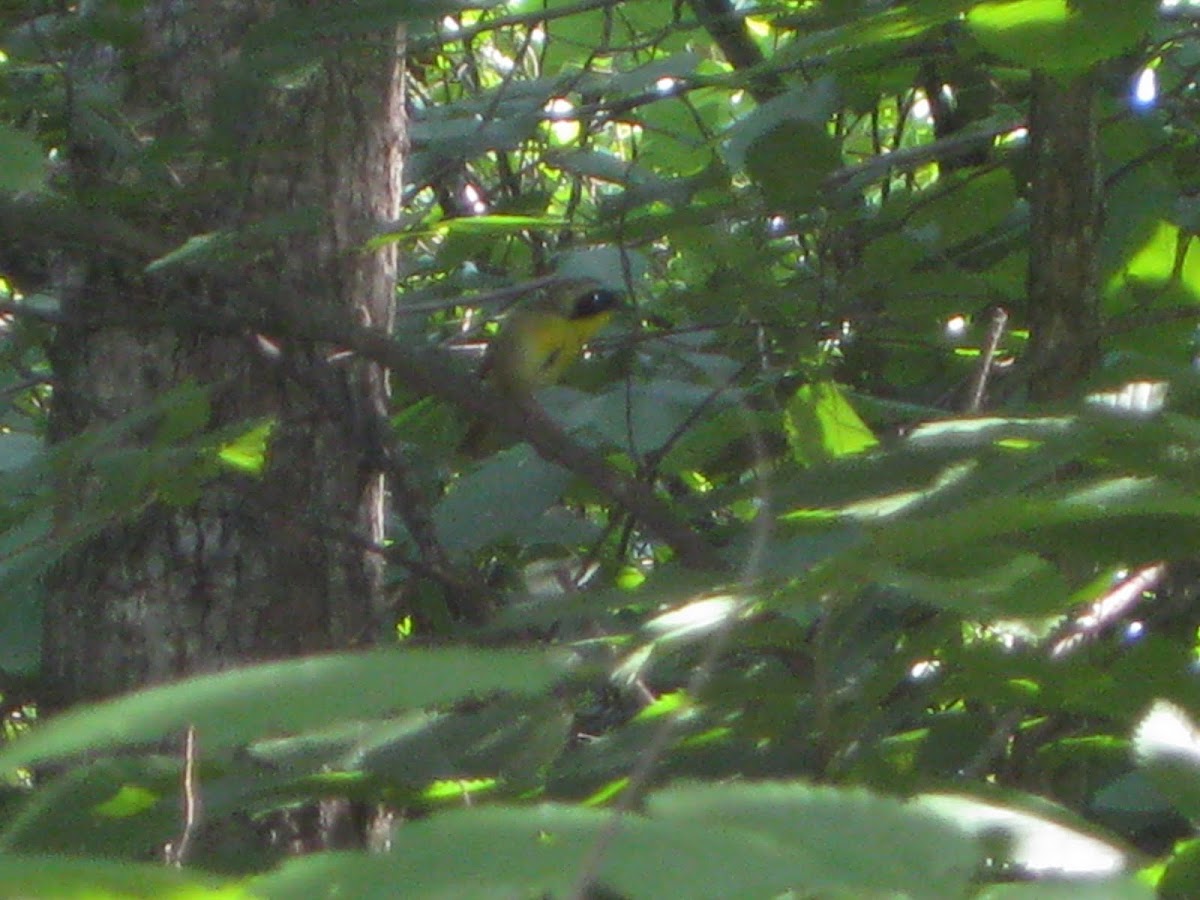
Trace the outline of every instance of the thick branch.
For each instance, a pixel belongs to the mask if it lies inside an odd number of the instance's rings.
[[[624,476],[591,451],[572,440],[535,404],[512,404],[488,386],[460,372],[436,352],[403,346],[378,331],[333,322],[289,321],[283,330],[294,336],[341,345],[389,369],[394,378],[414,390],[447,401],[505,433],[520,434],[542,458],[563,466],[621,505],[653,534],[671,546],[687,566],[711,570],[719,565],[713,547],[702,539],[644,484]]]
[[[785,87],[777,72],[767,67],[765,59],[743,24],[743,15],[736,10],[730,0],[691,0],[691,5],[699,22],[706,30],[733,69],[750,77],[747,88],[757,103],[762,104],[784,93]]]

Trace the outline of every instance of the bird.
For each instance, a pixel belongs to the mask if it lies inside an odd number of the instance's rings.
[[[497,335],[490,343],[479,373],[503,398],[525,408],[534,403],[534,394],[540,389],[557,383],[582,353],[587,344],[612,318],[620,304],[620,295],[593,282],[568,281],[559,285],[548,295],[525,305],[508,316]],[[476,421],[468,430],[459,449],[473,458],[492,451],[502,439],[488,423]]]
[[[620,302],[616,292],[592,284],[582,285],[578,282],[566,282],[550,295],[529,304],[511,314],[489,346],[480,372],[496,389],[512,397],[524,400],[541,388],[557,383],[582,353],[586,345],[612,318]]]

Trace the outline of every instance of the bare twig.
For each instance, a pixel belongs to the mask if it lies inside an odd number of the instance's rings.
[[[196,768],[197,758],[197,743],[195,726],[188,726],[184,736],[184,763],[181,786],[181,794],[183,806],[183,829],[178,839],[166,846],[165,853],[168,864],[177,867],[183,866],[186,862],[194,836],[200,820],[201,800],[198,785]]]
[[[1166,574],[1167,568],[1163,562],[1159,562],[1141,568],[1088,607],[1086,612],[1070,620],[1049,639],[1051,646],[1050,655],[1056,659],[1071,653],[1088,640],[1094,639],[1104,627],[1120,618],[1137,604],[1146,592],[1160,582]]]
[[[994,310],[976,368],[973,374],[966,406],[964,411],[969,414],[977,414],[980,410],[989,376],[994,367],[996,353],[1008,319],[1007,311],[997,306]]]

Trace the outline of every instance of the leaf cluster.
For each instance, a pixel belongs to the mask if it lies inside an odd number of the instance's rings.
[[[279,16],[254,31],[213,123],[219,133],[269,90],[285,91],[328,53],[373,47],[381,28],[407,22],[412,144],[404,221],[380,223],[373,247],[398,244],[404,263],[395,343],[460,359],[487,338],[513,283],[553,274],[593,277],[628,292],[629,312],[539,404],[559,429],[655,497],[713,550],[714,571],[699,571],[612,493],[521,441],[474,460],[458,451],[470,416],[399,378],[389,424],[421,516],[397,514],[389,536],[393,579],[408,605],[394,648],[251,667],[159,687],[36,723],[23,688],[38,663],[38,578],[98,529],[256,475],[271,423],[210,429],[209,386],[189,386],[95,434],[47,446],[48,330],[57,324],[38,255],[0,251],[12,321],[1,336],[0,647],[10,682],[0,834],[0,885],[21,896],[395,896],[564,896],[602,889],[618,896],[1091,897],[1195,896],[1197,886],[1196,546],[1200,533],[1200,385],[1195,374],[1196,21],[1153,4],[1039,0],[777,3],[757,7],[658,0],[451,5],[437,9],[371,1]],[[114,85],[81,94],[62,63],[71,47],[131,44],[138,4],[108,3],[69,14],[24,3],[0,7],[0,193],[0,235],[44,233],[73,247],[98,198],[71,196],[47,160],[68,149],[81,116],[92,140],[132,174],[100,204],[106,216],[182,202],[155,174],[231,147],[140,148]],[[1073,403],[1049,410],[1028,404],[1019,360],[1027,344],[1029,165],[1024,130],[1032,69],[1059,78],[1095,77],[1107,214],[1099,252],[1103,364]],[[378,852],[254,855],[236,831],[331,796],[389,809],[398,817]],[[148,272],[208,273],[301,225],[274,221],[245,232],[186,236],[151,253],[137,228],[105,230],[102,253],[143,257]],[[486,625],[466,629],[447,594],[476,578],[502,599]],[[82,533],[55,531],[54,506],[80,474],[102,472],[103,492],[80,497]],[[188,863],[176,872],[144,861],[168,840]],[[1129,85],[1150,71],[1158,84],[1153,102],[1130,103]],[[203,796],[203,821],[184,813],[191,792]],[[1009,324],[988,344],[998,308]],[[166,743],[188,732],[193,750]]]

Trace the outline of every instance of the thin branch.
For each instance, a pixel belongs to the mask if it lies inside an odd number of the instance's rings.
[[[984,140],[991,140],[1025,126],[1024,118],[1014,117],[987,125],[963,131],[951,137],[901,149],[873,158],[859,165],[845,167],[830,174],[825,181],[825,189],[831,193],[856,190],[859,185],[876,181],[891,173],[899,171],[911,171],[927,164],[949,160],[968,153]]]
[[[992,318],[970,386],[965,412],[969,414],[979,413],[990,374],[993,369],[996,353],[1008,319],[1007,311],[997,306],[993,311]]]
[[[470,41],[482,34],[509,27],[524,26],[531,26],[593,10],[619,5],[623,0],[581,0],[575,4],[552,9],[544,8],[531,12],[498,16],[480,21],[475,25],[448,32],[443,32],[424,38],[410,40],[411,49],[418,52],[442,47],[449,43]]]
[[[178,840],[166,846],[165,853],[168,864],[178,868],[185,864],[200,820],[201,802],[197,776],[197,750],[196,731],[194,726],[187,726],[184,737],[184,762],[181,785],[181,792],[183,804],[183,829]]]
[[[103,317],[77,322],[84,327],[188,327],[216,333],[243,334],[253,332],[330,343],[352,351],[391,370],[392,376],[419,394],[437,397],[506,433],[522,436],[540,456],[573,472],[640,520],[648,531],[673,548],[687,567],[708,570],[724,568],[711,546],[647,486],[619,472],[594,452],[572,440],[536,403],[516,404],[489,386],[456,369],[445,354],[422,347],[403,345],[381,332],[330,317],[321,319],[310,309],[306,320],[278,311],[275,321],[264,312],[252,318],[213,308],[172,309],[159,316],[148,310],[124,317]],[[10,303],[12,313],[39,315]],[[266,309],[279,306],[271,297],[262,297]]]
[[[396,342],[385,333],[306,309],[304,319],[277,309],[273,317],[265,311],[251,319],[218,309],[175,309],[156,322],[151,314],[129,317],[128,327],[185,326],[209,331],[243,334],[249,332],[334,344],[390,369],[392,377],[418,394],[436,397],[505,433],[521,436],[543,458],[574,473],[641,521],[646,530],[670,546],[687,567],[711,571],[725,568],[711,545],[690,528],[683,519],[647,486],[611,467],[603,458],[570,438],[536,403],[517,403],[455,367],[446,353]],[[86,323],[92,326],[115,323],[102,321]],[[263,302],[275,307],[270,297],[262,297]]]

